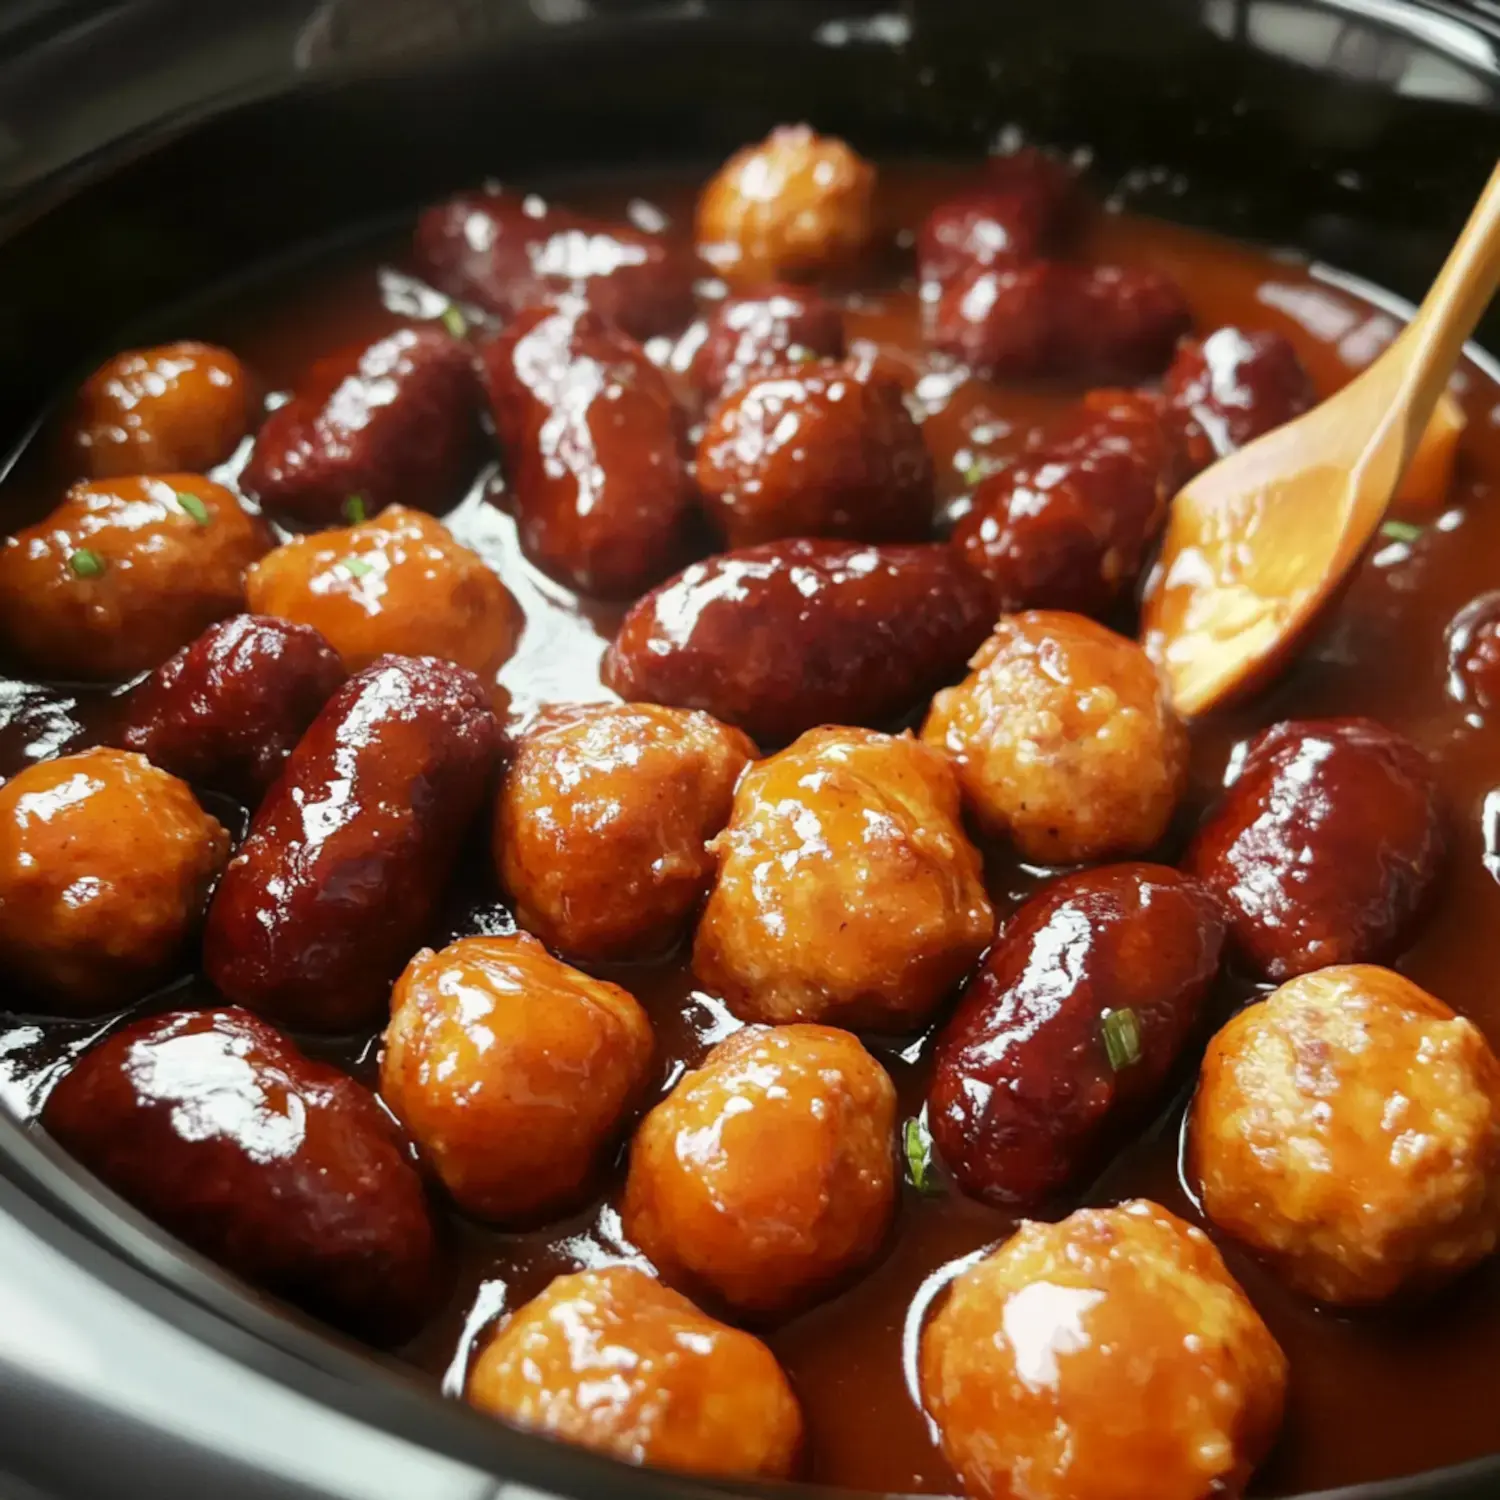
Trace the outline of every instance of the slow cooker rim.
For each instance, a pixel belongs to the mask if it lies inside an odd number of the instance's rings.
[[[630,1467],[539,1436],[516,1432],[430,1391],[398,1361],[365,1350],[296,1312],[271,1305],[162,1230],[105,1186],[92,1180],[45,1136],[0,1110],[0,1174],[26,1197],[32,1227],[99,1279],[210,1346],[323,1405],[496,1477],[561,1495],[658,1497],[665,1493],[691,1500],[730,1492],[836,1497],[857,1493],[816,1484],[734,1485]],[[1,239],[134,159],[229,111],[288,92],[335,81],[313,73],[290,80],[270,75],[171,111],[80,155],[0,204]],[[1500,79],[1500,15],[1454,0],[1296,0],[1300,5],[1373,20],[1468,69]],[[1500,1489],[1499,1453],[1424,1473],[1300,1495],[1295,1500],[1457,1500]],[[640,14],[601,14],[577,25],[635,30],[644,24],[690,26],[746,20],[745,9],[720,0],[684,7],[645,6]],[[1456,50],[1426,24],[1436,16],[1485,44],[1467,55]],[[864,13],[872,15],[912,6],[910,0],[864,0]],[[376,59],[338,79],[386,70],[390,63]]]

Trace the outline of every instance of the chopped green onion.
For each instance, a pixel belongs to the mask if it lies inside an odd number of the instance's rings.
[[[462,339],[467,335],[468,325],[465,315],[456,303],[450,302],[444,309],[441,315],[441,320],[449,333],[456,339]]]
[[[342,568],[352,577],[358,579],[372,572],[373,565],[361,557],[355,556],[349,556],[340,560],[337,565]]]
[[[1135,1011],[1128,1007],[1107,1013],[1102,1019],[1101,1027],[1104,1044],[1111,1068],[1118,1072],[1140,1061],[1142,1053],[1139,1021]]]
[[[67,562],[74,575],[80,578],[94,578],[103,575],[106,565],[104,559],[97,553],[89,549],[79,549],[71,554]]]
[[[812,350],[800,345],[793,345],[788,350],[788,357],[791,362],[798,365],[809,364],[815,361],[820,357]]]
[[[1381,527],[1381,535],[1390,540],[1408,544],[1417,540],[1423,532],[1423,527],[1410,523],[1397,520],[1387,520]]]
[[[965,484],[970,488],[974,488],[989,476],[990,470],[983,460],[976,459],[965,469],[962,476]]]
[[[342,507],[343,515],[352,524],[359,524],[367,521],[367,509],[365,497],[360,492],[346,497]]]
[[[906,1121],[903,1136],[908,1178],[916,1189],[924,1195],[934,1195],[942,1191],[932,1163],[932,1143],[924,1120],[919,1114]]]
[[[183,511],[194,519],[199,526],[206,526],[210,524],[212,518],[204,501],[196,495],[189,492],[176,491],[175,499]]]

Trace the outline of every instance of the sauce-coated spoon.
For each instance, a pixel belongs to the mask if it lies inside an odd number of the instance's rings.
[[[1382,518],[1462,351],[1500,281],[1500,171],[1499,165],[1412,323],[1379,358],[1331,399],[1210,467],[1174,499],[1160,559],[1146,586],[1141,638],[1164,672],[1178,712],[1188,718],[1253,690],[1274,675],[1361,556]]]

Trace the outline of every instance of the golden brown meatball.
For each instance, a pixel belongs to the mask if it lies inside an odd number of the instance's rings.
[[[458,543],[438,519],[405,507],[391,505],[375,518],[351,526],[298,537],[278,548],[250,570],[245,587],[250,611],[314,626],[340,654],[349,673],[359,671],[383,655],[434,656],[471,669],[489,683],[514,650],[523,622],[518,604],[495,572],[474,551]]]
[[[666,1277],[709,1292],[742,1312],[780,1312],[803,1304],[870,1260],[881,1248],[895,1208],[895,1090],[883,1068],[850,1033],[820,1026],[748,1027],[715,1047],[698,1070],[688,1073],[642,1123],[633,1142],[622,1213],[626,1232]]]
[[[201,810],[187,785],[130,751],[96,749],[31,766],[0,788],[0,967],[29,992],[16,1007],[70,1013],[100,1013],[126,1005],[169,978],[202,913],[211,887],[228,859],[229,836],[217,821]]]
[[[980,857],[963,832],[957,782],[946,760],[908,735],[891,736],[853,727],[810,730],[783,752],[749,769],[738,784],[729,827],[714,841],[719,873],[696,933],[693,972],[744,1020],[775,1022],[810,1020],[893,1031],[918,1027],[973,967],[993,935],[993,912],[983,887]]]
[[[411,962],[394,988],[381,1068],[381,1096],[406,1127],[461,1210],[488,1221],[531,1221],[576,1202],[646,1083],[653,1050],[652,1028],[642,1008],[625,990],[561,964],[531,935],[464,938],[437,952],[422,950]]]
[[[80,387],[67,432],[67,444],[78,473],[93,479],[179,471],[202,472],[228,459],[249,430],[257,403],[255,384],[240,361],[227,350],[198,342],[182,342],[120,353],[101,365]]]
[[[871,237],[875,170],[840,139],[819,136],[807,125],[776,128],[764,141],[736,152],[704,189],[697,207],[697,236],[700,254],[721,274],[739,283],[779,279],[809,279],[841,268],[857,257]]]
[[[1404,1289],[1430,1287],[1471,1266],[1495,1248],[1500,1231],[1500,1063],[1478,1028],[1402,976],[1375,966],[1343,966],[1301,975],[1235,1017],[1209,1044],[1191,1114],[1189,1157],[1205,1211],[1215,1224],[1266,1257],[1292,1286],[1319,1300],[1348,1305],[1376,1302]]]
[[[971,662],[972,672],[965,682],[937,694],[921,733],[924,742],[947,752],[957,767],[967,807],[987,833],[1008,837],[1025,859],[1053,866],[1123,857],[1148,851],[1163,835],[1187,780],[1189,743],[1153,664],[1139,646],[1081,615],[1035,610],[1003,618]]]
[[[517,921],[551,946],[587,960],[646,958],[660,954],[675,942],[710,884],[715,862],[706,844],[728,821],[735,782],[756,751],[748,737],[701,712],[654,706],[598,704],[551,708],[535,721],[517,749],[497,799],[493,852],[502,881],[516,901]]]
[[[476,1361],[466,1393],[473,1406],[505,1420],[633,1463],[720,1477],[785,1478],[796,1466],[802,1439],[802,1416],[792,1389],[769,1349],[755,1337],[715,1321],[639,1269],[618,1266],[557,1277],[544,1292],[514,1315]]]
[[[198,475],[170,473],[77,484],[46,519],[7,538],[0,550],[0,638],[37,674],[77,680],[102,681],[126,678],[158,665],[214,622],[243,608],[245,569],[272,546],[273,538],[263,519],[244,510],[232,492]]]
[[[1286,1377],[1286,1358],[1205,1235],[1150,1202],[1135,1201],[1110,1209],[1081,1209],[1059,1224],[1025,1223],[1008,1242],[962,1274],[922,1337],[920,1373],[924,1405],[939,1428],[943,1452],[977,1500],[1205,1500],[1212,1495],[1236,1495],[1269,1447],[1281,1420]]]

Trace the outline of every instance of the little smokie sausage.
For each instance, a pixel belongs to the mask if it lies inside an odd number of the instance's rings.
[[[534,562],[574,589],[609,597],[634,595],[678,564],[693,493],[683,452],[684,420],[665,378],[637,343],[574,298],[563,306],[526,313],[483,353],[484,375],[523,549]]]
[[[1009,922],[939,1038],[927,1112],[934,1141],[965,1191],[999,1203],[1034,1203],[1073,1180],[1108,1148],[1111,1129],[1128,1129],[1151,1104],[1186,1041],[1218,969],[1225,933],[1215,902],[1204,888],[1166,866],[1126,864],[1078,873],[1058,881],[1027,902]]]
[[[205,973],[226,998],[296,1029],[343,1033],[375,1020],[384,1008],[391,984],[424,936],[455,859],[462,835],[487,793],[500,742],[500,731],[483,685],[470,671],[430,658],[386,657],[349,680],[315,720],[262,804],[211,905],[205,939]]]

